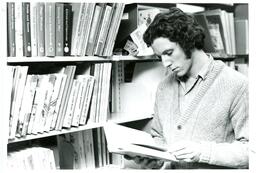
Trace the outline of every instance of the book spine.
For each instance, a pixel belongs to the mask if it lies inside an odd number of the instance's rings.
[[[81,10],[81,11],[78,23],[76,42],[78,44],[74,45],[76,46],[76,55],[81,56],[83,56],[79,53],[81,52],[84,35],[85,32],[87,27],[85,27],[86,20],[88,20],[87,18],[88,8],[88,6],[89,8],[88,3],[84,4],[82,9]]]
[[[89,106],[92,99],[92,93],[94,88],[94,84],[95,78],[92,76],[88,76],[88,79],[86,80],[85,97],[82,108],[81,116],[79,122],[80,125],[85,125],[86,123],[87,117],[88,119]]]
[[[37,35],[38,39],[37,37],[38,43],[38,56],[45,56],[45,4],[43,3],[38,3],[37,8]]]
[[[22,57],[23,55],[23,41],[22,24],[22,4],[21,2],[17,2],[16,4],[15,2],[15,31],[16,47],[16,56],[18,57]]]
[[[54,86],[56,81],[56,76],[53,74],[49,74],[49,80],[47,85],[47,89],[45,94],[45,98],[43,107],[42,116],[43,114],[43,119],[41,125],[40,132],[43,133],[44,131],[48,131],[49,123],[52,119],[50,118],[52,117],[49,112],[51,98],[52,98]]]
[[[249,53],[249,26],[248,19],[235,19],[235,26],[236,44],[236,54],[241,55],[245,55]]]
[[[103,17],[101,26],[99,31],[99,35],[98,37],[96,46],[94,54],[99,55],[101,55],[103,50],[104,44],[104,42],[106,38],[107,32],[109,28],[109,25],[111,17],[112,11],[112,7],[108,5],[107,5],[105,9],[105,11]]]
[[[94,45],[97,33],[97,31],[100,19],[102,8],[101,6],[96,5],[95,10],[93,16],[93,20],[91,25],[89,39],[88,38],[88,43],[87,47],[88,45],[86,52],[87,55],[91,55],[92,57],[94,50]]]
[[[37,33],[37,3],[35,2],[31,2],[30,5],[31,13],[30,11],[31,21],[31,45],[32,57],[36,57],[38,54],[37,55],[38,50]]]
[[[61,104],[64,96],[64,92],[65,84],[67,79],[67,75],[65,74],[61,74],[60,89],[59,87],[58,97],[56,102],[56,106],[53,112],[53,116],[51,124],[50,130],[53,130],[57,128],[57,122],[59,118],[60,115],[61,117],[60,112]]]
[[[64,94],[60,104],[60,109],[58,113],[58,117],[56,127],[57,130],[61,130],[62,128],[63,123],[65,116],[65,115],[67,108],[68,101],[70,97],[70,93],[72,88],[76,66],[67,66],[65,69],[64,74],[68,75],[67,76],[66,82],[64,86],[65,87],[63,93]]]
[[[52,57],[55,56],[55,3],[53,3],[47,2],[45,5],[45,55],[48,56]]]
[[[71,43],[72,45],[71,41],[72,37],[71,38],[72,30],[72,6],[69,4],[64,4],[64,56],[70,56],[71,54]]]
[[[13,2],[8,2],[7,5],[7,18],[8,26],[7,24],[8,28],[7,30],[8,32],[8,40],[7,38],[8,44],[7,42],[8,46],[7,55],[11,57],[15,57],[16,55],[16,50],[15,27],[15,3]]]
[[[51,124],[53,120],[54,114],[54,113],[56,106],[58,98],[59,90],[60,92],[60,87],[62,79],[62,76],[58,74],[53,74],[55,78],[53,89],[53,91],[49,104],[48,119],[45,126],[45,130],[46,132],[50,131],[51,127]]]
[[[114,23],[111,26],[111,27],[109,31],[110,33],[108,34],[107,43],[105,44],[104,53],[103,51],[103,56],[111,56],[113,51],[114,46],[116,38],[120,25],[122,17],[122,16],[124,9],[125,6],[124,3],[118,3],[116,9],[116,11],[114,15],[113,19],[116,19],[110,23]]]
[[[80,37],[81,29],[82,22],[81,21],[83,17],[84,13],[84,8],[86,4],[84,3],[72,3],[73,15],[73,19],[72,34],[72,38],[71,51],[71,55],[76,56],[77,54],[77,47],[79,43],[78,38]]]
[[[76,78],[73,83],[71,91],[69,100],[67,105],[67,109],[63,123],[63,127],[68,128],[72,127],[71,126],[72,121],[74,113],[74,109],[76,104],[77,98],[77,93],[79,92],[77,92],[80,86],[80,84]]]
[[[29,123],[32,109],[33,104],[35,96],[37,83],[38,79],[38,76],[36,75],[32,75],[31,78],[30,85],[29,96],[29,100],[26,99],[26,102],[28,102],[28,107],[25,112],[24,122],[21,133],[21,136],[25,136],[27,133]]]
[[[17,85],[15,93],[16,94],[15,98],[15,102],[13,116],[11,123],[11,129],[9,138],[11,139],[15,138],[16,131],[18,122],[18,117],[19,119],[20,112],[22,101],[24,91],[27,75],[28,70],[28,66],[20,67],[22,66],[20,66],[17,72]]]
[[[32,75],[28,75],[26,80],[25,89],[24,87],[24,92],[21,104],[20,114],[18,120],[16,132],[16,137],[20,137],[22,133],[22,129],[25,121],[24,122],[26,114],[26,113],[29,108],[30,107],[32,103],[30,103],[32,99],[31,100],[30,94],[31,96],[30,91],[32,86],[31,85]]]
[[[64,4],[62,3],[56,3],[56,56],[63,56],[64,54],[64,49],[63,51],[64,45],[63,47],[64,40],[63,35],[64,37],[63,31],[64,33],[63,27],[64,29],[64,22],[63,24],[64,14]]]
[[[22,18],[23,22],[22,20],[23,30],[23,55],[27,57],[31,57],[31,29],[30,12],[30,3],[28,2],[22,2]]]
[[[96,3],[95,5],[95,3],[90,3],[88,9],[88,16],[87,14],[88,20],[87,18],[85,25],[84,23],[83,33],[84,31],[82,42],[83,40],[81,47],[82,52],[78,53],[83,56],[84,55],[86,54],[87,46],[88,46],[88,42],[90,31],[91,26],[92,24],[93,16],[95,8]]]
[[[85,98],[86,84],[86,79],[88,78],[84,77],[79,78],[78,76],[78,81],[80,84],[80,89],[78,95],[76,106],[74,111],[74,115],[72,121],[72,126],[77,126],[75,127],[79,126],[79,121],[81,116],[82,110],[82,106]]]

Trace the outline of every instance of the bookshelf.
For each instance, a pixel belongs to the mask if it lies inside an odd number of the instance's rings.
[[[137,27],[137,14],[139,9],[149,9],[152,7],[157,7],[163,11],[167,7],[176,6],[176,4],[152,3],[148,3],[130,4],[125,7],[121,5],[118,12],[107,12],[106,8],[111,9],[118,8],[112,4],[114,3],[98,3],[93,5],[93,8],[99,4],[99,8],[105,9],[97,15],[102,15],[101,19],[105,26],[106,27],[100,27],[100,23],[95,24],[94,30],[98,30],[98,35],[94,35],[91,39],[89,35],[90,31],[89,28],[90,24],[81,22],[80,20],[86,20],[86,15],[87,16],[87,20],[93,22],[93,12],[89,10],[91,6],[87,6],[83,3],[84,7],[83,9],[88,11],[88,15],[82,14],[82,5],[77,7],[78,3],[73,6],[67,2],[65,3],[46,3],[45,6],[40,6],[45,3],[40,3],[39,8],[34,6],[38,3],[27,2],[26,6],[30,3],[30,11],[27,11],[26,15],[30,14],[30,20],[31,32],[36,32],[37,28],[33,28],[34,26],[33,20],[43,20],[42,17],[38,19],[33,17],[33,14],[37,14],[32,8],[38,8],[41,10],[44,8],[52,9],[49,6],[58,4],[58,7],[68,11],[62,14],[67,17],[66,24],[64,18],[62,15],[64,21],[57,21],[57,17],[52,21],[49,20],[45,28],[49,28],[45,32],[45,39],[44,41],[49,43],[38,42],[37,45],[44,44],[50,47],[51,39],[55,38],[57,43],[58,34],[57,30],[51,38],[51,34],[47,35],[49,33],[53,32],[51,26],[52,24],[56,24],[55,29],[57,28],[57,24],[61,25],[67,31],[62,31],[64,34],[62,40],[64,49],[65,43],[69,46],[67,52],[65,52],[65,48],[61,54],[51,54],[51,52],[46,53],[46,48],[44,53],[40,54],[40,48],[31,46],[32,54],[25,53],[23,57],[23,51],[12,52],[10,40],[15,33],[10,34],[9,25],[1,28],[1,45],[5,45],[1,49],[2,58],[0,62],[0,67],[5,73],[9,72],[9,67],[19,67],[15,70],[19,68],[26,67],[28,68],[25,76],[34,74],[38,75],[62,73],[58,68],[76,66],[73,70],[73,75],[70,75],[72,82],[66,90],[66,99],[62,104],[68,107],[69,103],[69,100],[73,99],[71,94],[77,92],[77,99],[78,97],[78,91],[73,91],[72,93],[73,80],[78,75],[83,75],[83,66],[87,67],[91,65],[95,69],[95,64],[111,64],[112,68],[112,74],[117,73],[114,68],[114,64],[120,64],[132,62],[133,63],[141,63],[145,62],[154,63],[159,63],[159,59],[154,56],[149,55],[145,56],[123,55],[113,55],[113,49],[119,46],[123,46],[122,39],[126,38],[130,33],[130,32]],[[116,92],[111,88],[118,87],[113,85],[113,80],[123,80],[121,79],[115,79],[116,77],[111,76],[111,72],[105,72],[98,70],[98,81],[108,83],[108,91],[102,89],[105,85],[98,84],[97,92],[106,95],[99,100],[93,101],[93,91],[89,102],[91,110],[92,109],[91,105],[104,104],[104,113],[99,110],[98,114],[102,113],[105,117],[97,122],[92,121],[78,126],[71,126],[67,128],[60,127],[59,129],[55,129],[48,131],[34,132],[37,134],[26,134],[21,137],[15,137],[16,130],[14,130],[14,135],[12,139],[8,139],[8,132],[0,135],[4,137],[4,146],[1,146],[1,153],[4,153],[3,161],[1,162],[6,168],[7,156],[8,152],[11,153],[10,151],[6,151],[6,146],[15,150],[15,146],[29,141],[38,140],[43,140],[47,141],[49,139],[56,138],[57,141],[60,142],[59,136],[74,134],[78,132],[91,131],[102,128],[107,121],[122,124],[126,124],[138,128],[142,127],[153,117],[148,113],[138,112],[140,113],[132,112],[121,112],[110,110],[111,104],[119,104],[117,103],[112,103],[114,99],[121,96],[117,94],[114,97],[111,92]],[[4,95],[5,99],[1,99],[1,110],[3,110],[4,119],[1,123],[1,127],[5,129],[9,129],[8,125],[10,112],[9,105],[6,103],[11,103],[11,89],[14,87],[10,81],[12,81],[12,76],[10,76],[15,74],[11,72],[9,76],[2,72],[1,77],[7,84],[5,87],[1,86],[1,95]],[[230,12],[236,11],[235,10],[236,5],[224,4],[190,4],[193,5],[199,5],[205,7],[207,10],[219,8],[224,9]],[[237,61],[235,59],[243,59],[238,62],[248,63],[249,56],[246,52],[245,54],[233,55],[226,56],[225,58],[219,57],[215,58],[227,62]],[[8,8],[7,1],[0,3],[1,7],[1,19],[7,23],[11,14],[6,12],[12,8]],[[136,20],[135,24],[130,21],[121,21],[121,18],[117,14],[121,17],[124,9],[124,13],[133,13],[131,20]],[[75,17],[77,21],[72,20],[71,24],[69,24],[70,20],[70,14],[72,7],[77,10],[73,15],[73,20]],[[23,41],[28,37],[21,37],[17,43],[17,50],[24,43]],[[101,152],[105,152],[103,148],[107,145],[104,140],[104,136],[101,136],[101,144],[103,147]],[[111,18],[110,16],[114,17],[116,13],[116,19],[111,26],[108,22]],[[31,37],[31,43],[43,36],[39,35],[35,38]],[[117,29],[120,25],[120,31],[123,30],[123,36],[120,36]],[[94,53],[91,49],[91,45],[96,45]],[[65,117],[66,111],[64,107],[61,113]],[[105,23],[103,22],[105,12],[109,19],[105,19]],[[13,4],[20,4],[19,8],[22,8],[22,4],[18,1]],[[106,29],[101,32],[100,28],[109,28],[109,33]],[[56,7],[56,11],[51,11],[57,15],[59,12]],[[73,50],[72,43],[76,46],[77,50]],[[108,166],[99,164],[97,168]],[[19,22],[16,26],[20,27],[23,24]],[[21,104],[23,100],[22,96],[19,96]],[[108,73],[108,76],[102,77],[104,73]],[[88,40],[88,42],[84,44],[83,39]],[[146,122],[141,124],[136,124],[140,121]],[[24,85],[22,90],[25,92],[25,80]],[[121,157],[111,156],[121,160]],[[36,50],[37,54],[33,54],[33,50]],[[17,31],[22,33],[23,28]],[[23,19],[22,15],[17,17],[18,18]],[[115,161],[116,164],[122,162]],[[66,8],[64,4],[68,4]],[[92,76],[96,74],[96,70]],[[86,74],[91,75],[87,71]],[[106,161],[106,164],[111,162]],[[72,33],[70,28],[70,27],[72,27]],[[38,29],[37,34],[40,33]],[[125,31],[122,27],[126,28]],[[85,29],[87,30],[82,30],[81,28]],[[104,42],[101,40],[107,40]],[[106,156],[110,158],[110,155]],[[8,45],[6,40],[8,40]],[[57,50],[57,45],[55,49]],[[82,85],[80,84],[80,89]],[[107,155],[105,150],[106,153],[102,153]],[[81,11],[79,11],[80,7]]]

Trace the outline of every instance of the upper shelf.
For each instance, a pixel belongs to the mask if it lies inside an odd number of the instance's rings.
[[[48,62],[102,62],[121,61],[159,61],[159,59],[152,55],[150,56],[141,56],[117,55],[113,55],[115,56],[107,57],[89,56],[85,56],[79,57],[75,56],[51,57],[8,57],[7,59],[7,63],[11,64],[20,63],[29,63]],[[224,58],[219,57],[215,57],[215,59],[226,61],[232,61],[236,58],[243,58],[248,59],[248,55],[235,55],[231,56],[228,56]]]

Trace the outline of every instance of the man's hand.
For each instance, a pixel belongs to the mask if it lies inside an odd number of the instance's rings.
[[[135,163],[140,165],[142,169],[157,169],[161,168],[161,167],[164,163],[164,161],[160,160],[147,158],[138,156],[133,157],[126,155],[123,156],[128,160],[133,160]]]
[[[167,151],[174,155],[177,160],[177,161],[194,162],[198,162],[200,160],[201,150],[200,152],[201,145],[202,144],[190,141],[181,141],[183,142],[178,142],[170,146],[170,150]]]

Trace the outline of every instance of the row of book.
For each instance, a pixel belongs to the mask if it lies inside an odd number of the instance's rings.
[[[191,13],[202,27],[204,28],[205,32],[205,46],[204,50],[209,53],[212,53],[214,57],[224,57],[222,58],[233,56],[239,54],[245,55],[248,54],[249,42],[248,31],[249,33],[248,19],[236,17],[233,12],[228,12],[224,10],[218,9],[201,11],[197,12],[189,12],[188,8],[186,10],[187,13]],[[118,34],[117,39],[116,50],[124,49],[126,51],[131,55],[145,56],[153,53],[153,51],[147,47],[143,40],[143,34],[147,27],[157,14],[161,12],[168,11],[168,9],[157,7],[146,6],[130,4],[130,8],[125,9],[129,16],[134,16],[121,21],[120,30]],[[123,32],[121,31],[127,27],[126,31]],[[128,23],[131,27],[127,28]]]
[[[91,129],[83,131],[65,134],[58,136],[58,144],[60,160],[60,169],[75,169],[96,168],[100,168],[105,167],[109,165],[117,165],[122,166],[123,159],[121,155],[113,154],[108,152],[106,140],[105,135],[103,128],[98,128],[94,129]]]
[[[112,51],[114,46],[115,40],[120,23],[124,8],[124,3],[70,3],[48,2],[7,2],[7,30],[8,34],[7,39],[7,55],[13,57],[27,56],[25,57],[46,56],[52,57],[55,56],[83,56],[87,55],[108,56],[112,55]]]
[[[7,158],[7,168],[9,169],[22,170],[56,170],[56,165],[55,161],[54,152],[52,149],[41,147],[31,147],[33,148],[28,148],[16,151],[9,152]]]
[[[9,139],[13,139],[16,137],[23,137],[29,134],[35,134],[49,132],[53,130],[60,130],[63,128],[67,128],[76,127],[91,123],[107,121],[109,113],[108,104],[112,63],[95,63],[95,64],[77,65],[70,65],[63,67],[58,67],[56,73],[42,74],[30,74],[28,66],[10,66],[13,78],[12,81],[11,104],[9,120]]]
[[[216,57],[225,57],[228,55],[244,54],[248,54],[248,19],[240,19],[234,17],[234,13],[219,9],[213,10],[208,10],[201,12],[195,13],[194,15],[198,22],[202,25],[205,30],[206,37],[205,40],[205,48],[207,52],[215,53]]]

